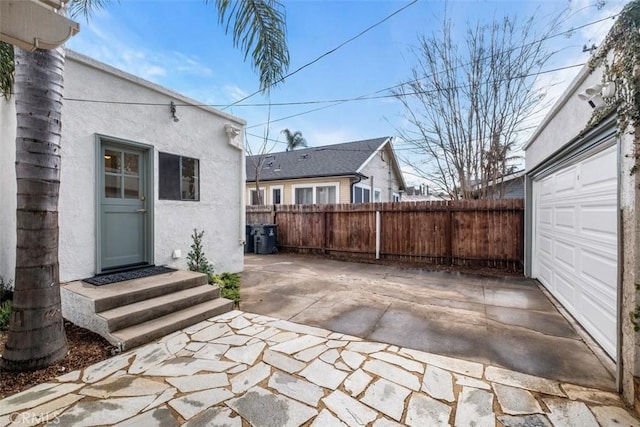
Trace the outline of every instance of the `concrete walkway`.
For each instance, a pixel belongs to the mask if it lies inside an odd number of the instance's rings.
[[[361,340],[356,337],[264,316],[234,311],[197,324],[150,344],[79,371],[72,372],[0,401],[0,426],[43,424],[71,426],[117,425],[122,426],[322,426],[474,426],[640,426],[638,420],[627,411],[616,394],[532,376],[494,366],[436,355],[404,347]]]
[[[555,380],[615,391],[614,365],[597,345],[593,344],[588,336],[580,334],[581,329],[567,320],[534,281],[522,278],[494,278],[443,272],[431,272],[359,263],[335,261],[322,258],[287,254],[265,256],[251,255],[245,257],[245,270],[242,274],[242,309],[248,311],[377,341],[494,366]]]

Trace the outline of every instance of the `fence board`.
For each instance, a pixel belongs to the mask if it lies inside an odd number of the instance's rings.
[[[457,264],[521,269],[524,255],[524,199],[505,200],[447,201],[325,205],[247,206],[247,223],[274,223],[278,225],[278,246],[292,251],[343,254],[350,257],[375,259],[376,247],[376,211],[381,212],[380,243],[380,254],[383,259],[407,260],[445,265]]]

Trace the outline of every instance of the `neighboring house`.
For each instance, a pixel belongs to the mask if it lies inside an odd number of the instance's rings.
[[[240,272],[243,267],[244,215],[244,154],[241,134],[245,121],[208,107],[174,92],[68,50],[66,57],[62,134],[61,181],[59,200],[59,247],[60,281],[65,282],[86,278],[127,265],[151,264],[185,268],[194,228],[205,231],[203,244],[208,258],[214,262],[217,271]],[[0,274],[6,280],[14,277],[16,245],[15,114],[14,101],[0,103],[0,134],[4,149],[0,161]]]
[[[526,173],[526,216],[525,271],[528,276],[535,278],[557,299],[599,345],[617,368],[617,376],[626,401],[632,404],[639,393],[636,384],[640,366],[638,333],[632,327],[633,313],[637,313],[637,275],[640,267],[638,197],[640,178],[635,169],[637,149],[634,145],[634,135],[628,131],[619,131],[616,111],[592,122],[595,103],[588,103],[585,94],[600,92],[604,67],[596,67],[592,72],[586,65],[537,129],[525,147]],[[638,127],[632,130],[638,135]]]
[[[384,202],[399,201],[405,188],[404,179],[392,146],[392,137],[383,137],[374,139],[275,153],[247,157],[246,161],[247,181],[246,185],[247,197],[247,204],[322,204]],[[256,174],[259,188],[256,188]]]
[[[492,199],[523,199],[525,196],[524,186],[525,180],[525,171],[522,170],[511,173],[498,178],[495,184],[491,183],[488,184],[486,190],[487,198]]]
[[[424,184],[419,186],[408,186],[405,192],[402,197],[401,201],[404,202],[432,201],[441,201],[450,199],[449,195],[442,192],[435,193],[432,189],[428,186]]]

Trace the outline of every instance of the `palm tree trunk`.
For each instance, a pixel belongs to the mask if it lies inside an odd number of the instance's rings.
[[[8,338],[0,363],[1,368],[16,371],[36,370],[47,366],[67,355],[67,343],[62,320],[59,280],[58,247],[58,201],[60,178],[60,159],[61,117],[63,90],[64,49],[36,50],[33,54],[15,47],[15,97],[17,116],[16,159],[17,197],[17,240],[15,286]]]

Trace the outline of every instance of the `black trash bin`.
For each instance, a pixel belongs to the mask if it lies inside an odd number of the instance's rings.
[[[277,224],[263,224],[261,225],[254,225],[253,233],[254,253],[257,254],[273,254],[277,253]]]
[[[254,251],[254,240],[253,236],[254,232],[254,227],[256,227],[256,225],[252,224],[248,224],[244,227],[246,227],[246,235],[245,240],[244,253],[253,253]]]

